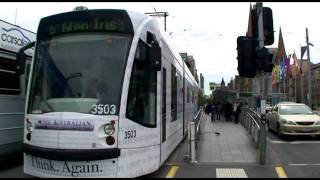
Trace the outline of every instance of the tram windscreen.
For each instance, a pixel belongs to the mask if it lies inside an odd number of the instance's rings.
[[[126,35],[102,33],[77,33],[71,34],[56,36],[46,40],[42,40],[38,42],[35,55],[32,79],[28,104],[28,113],[35,114],[39,114],[51,112],[75,112],[104,115],[117,115],[119,111],[120,100],[126,61],[132,37],[131,35]]]

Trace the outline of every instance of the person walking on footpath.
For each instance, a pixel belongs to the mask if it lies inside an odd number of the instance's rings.
[[[215,122],[216,110],[216,105],[214,101],[211,103],[211,109],[210,107],[211,112],[210,110],[211,114],[211,122]]]
[[[238,124],[239,120],[239,116],[241,112],[241,103],[237,102],[238,103],[234,103],[236,104],[235,117],[235,123]]]
[[[217,112],[217,120],[220,120],[221,118],[222,108],[222,106],[219,101],[216,106]]]
[[[231,117],[233,109],[233,107],[231,103],[229,102],[227,102],[226,105],[226,112],[225,117],[226,115],[226,121],[232,121]]]

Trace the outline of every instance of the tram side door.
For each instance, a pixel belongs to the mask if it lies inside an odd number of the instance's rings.
[[[167,73],[166,68],[163,67],[162,70],[162,97],[161,106],[162,112],[161,116],[162,120],[161,119],[162,123],[162,143],[165,142],[166,138],[166,90],[167,86],[166,83]]]

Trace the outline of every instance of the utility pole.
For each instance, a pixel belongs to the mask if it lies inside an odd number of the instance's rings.
[[[147,12],[149,13],[144,13],[150,15],[151,16],[164,17],[164,30],[166,33],[166,17],[169,16],[168,12]]]
[[[260,104],[261,114],[260,133],[260,162],[263,166],[265,164],[266,156],[266,131],[265,127],[266,119],[265,112],[266,114],[265,107],[266,102],[265,97],[266,97],[264,85],[264,72],[263,70],[259,70],[258,74],[259,78],[260,94]],[[263,18],[263,7],[262,2],[258,2],[257,4],[256,2],[256,7],[258,18],[258,39],[259,45],[258,43],[258,48],[263,48],[264,46],[264,37]]]
[[[308,99],[308,104],[311,109],[312,107],[312,87],[311,72],[311,64],[310,57],[309,44],[308,29],[307,27],[306,30],[306,41],[307,45],[308,61],[308,95],[307,93],[308,97],[307,95]]]
[[[303,78],[303,62],[302,57],[303,59],[302,51],[301,52],[301,56],[300,54],[301,58],[300,61],[301,59],[301,66],[300,64],[301,71],[300,78],[301,92],[301,103],[304,103],[304,99],[303,95],[304,97],[303,88],[303,81],[304,83]],[[302,50],[301,44],[300,45],[300,50]]]

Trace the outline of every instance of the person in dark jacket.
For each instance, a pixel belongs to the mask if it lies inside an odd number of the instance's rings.
[[[231,103],[229,102],[227,102],[226,105],[226,121],[232,121],[231,118],[232,113],[233,111],[233,107]]]
[[[238,124],[239,120],[239,116],[241,112],[241,103],[237,102],[236,104],[235,117],[235,123]]]
[[[216,106],[217,113],[216,111],[217,115],[217,120],[220,120],[221,118],[222,110],[222,106],[219,101]]]
[[[215,121],[216,107],[214,100],[212,103],[211,101],[208,105],[208,111],[211,116],[211,122]]]

